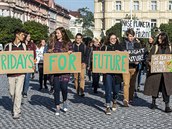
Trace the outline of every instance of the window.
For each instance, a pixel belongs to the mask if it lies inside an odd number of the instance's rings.
[[[172,1],[169,1],[169,10],[172,10]]]
[[[151,26],[152,28],[156,27],[156,26],[157,22],[156,24],[157,20],[155,19],[151,19]]]
[[[169,19],[169,23],[172,23],[172,19]]]
[[[157,10],[157,1],[153,0],[155,1],[151,1],[151,10]]]
[[[134,1],[134,10],[139,10],[139,1]]]
[[[119,11],[122,9],[121,2],[122,1],[116,1],[116,10]]]

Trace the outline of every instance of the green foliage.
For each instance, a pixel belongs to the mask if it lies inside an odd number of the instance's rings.
[[[89,29],[85,29],[83,32],[83,34],[86,38],[87,37],[93,38],[94,36],[93,32]]]
[[[15,30],[15,29],[20,28],[22,28],[23,27],[22,22],[21,20],[9,17],[0,17],[0,43],[5,44],[11,42],[12,42],[12,41],[14,38],[14,34],[13,34]]]
[[[94,17],[93,13],[89,10],[90,9],[86,7],[84,8],[79,8],[78,11],[80,14],[80,18],[75,22],[79,23],[83,23],[82,28],[83,26],[83,29],[91,27],[95,26],[94,25]]]
[[[70,39],[74,39],[74,36],[70,30],[66,29],[66,32]]]
[[[122,33],[121,35],[122,31],[121,33],[122,29],[122,24],[120,23],[116,23],[116,24],[106,31],[106,35],[109,35],[109,33],[113,33],[112,32],[116,34],[116,36],[120,39],[122,39]]]
[[[45,39],[43,40],[47,40],[48,36],[48,27],[45,25],[40,24],[42,23],[38,23],[34,21],[28,21],[24,23],[24,27],[23,28],[28,32],[31,34],[31,39],[35,41],[37,43],[38,43],[42,40]]]
[[[159,28],[160,28],[160,30],[167,33],[169,37],[169,39],[172,43],[172,23],[167,23],[169,24],[161,24]]]

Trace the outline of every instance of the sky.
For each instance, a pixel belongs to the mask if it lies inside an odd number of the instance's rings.
[[[79,10],[77,9],[79,8],[88,7],[93,13],[94,11],[94,0],[55,0],[55,2],[63,7],[64,7],[73,11]]]

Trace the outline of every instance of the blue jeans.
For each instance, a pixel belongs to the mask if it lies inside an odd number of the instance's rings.
[[[26,94],[26,96],[29,88],[29,84],[31,73],[26,73],[24,81],[23,92],[22,93],[23,95]]]
[[[106,103],[109,104],[110,104],[110,103],[112,99],[112,94],[111,94],[113,91],[113,100],[116,100],[117,99],[120,87],[120,84],[115,84],[115,75],[113,74],[106,74],[106,78],[105,89],[105,95]]]

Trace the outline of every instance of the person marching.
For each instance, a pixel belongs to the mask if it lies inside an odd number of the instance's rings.
[[[129,66],[129,73],[125,73],[121,75],[123,75],[124,87],[124,98],[123,102],[125,107],[128,107],[129,105],[129,101],[132,101],[133,99],[134,92],[135,90],[135,86],[137,74],[138,70],[137,72],[138,63],[140,62],[136,62],[134,63],[130,63]],[[135,32],[131,29],[128,29],[126,32],[126,34],[127,38],[122,45],[123,49],[126,50],[132,50],[141,48],[141,46],[134,37],[135,36]]]
[[[77,33],[75,37],[75,42],[73,46],[74,53],[75,52],[81,52],[81,62],[82,60],[81,68],[81,72],[79,75],[78,73],[74,73],[74,76],[75,80],[74,80],[76,91],[79,96],[80,94],[82,98],[83,97],[85,96],[84,92],[85,82],[85,77],[86,65],[88,62],[87,63],[88,57],[88,51],[86,46],[83,42],[82,39],[83,41],[83,35],[81,33]],[[80,85],[79,82],[79,78],[80,80]],[[80,74],[80,78],[79,77]]]
[[[117,107],[117,103],[116,101],[118,96],[119,88],[120,90],[120,85],[122,81],[122,75],[120,74],[114,74],[108,73],[106,74],[105,75],[105,92],[106,108],[105,112],[107,115],[111,115],[111,110],[110,106],[111,101],[113,102],[112,106],[112,110],[115,111]],[[105,45],[102,49],[102,50],[107,51],[122,51],[122,46],[120,45],[118,39],[117,41],[117,37],[114,33],[110,33],[108,36],[106,43],[105,41]],[[112,98],[112,94],[111,94],[113,91],[113,100]]]
[[[100,47],[100,43],[98,39],[96,38],[95,37],[92,41],[93,43],[92,48],[91,46],[89,55],[88,64],[88,70],[91,70],[92,72],[92,65],[93,57],[92,59],[93,55],[93,51],[100,51],[101,50]],[[98,73],[92,73],[92,80],[93,78],[92,86],[94,89],[94,93],[97,93],[97,90],[99,86],[99,82],[100,74]]]
[[[7,74],[8,79],[9,83],[9,92],[12,99],[13,106],[12,113],[13,119],[19,119],[21,115],[21,106],[22,94],[23,86],[24,82],[25,74],[21,74],[23,73],[19,74]],[[26,47],[25,43],[21,43],[23,42],[25,37],[25,33],[24,30],[16,29],[14,35],[15,33],[15,40],[11,43],[7,44],[4,49],[6,51],[26,51]]]
[[[54,74],[54,84],[53,82],[54,88],[54,97],[56,108],[55,116],[56,115],[60,115],[60,91],[62,91],[63,103],[63,111],[66,112],[68,111],[67,104],[68,85],[68,83],[70,79],[70,74],[66,73],[64,74]],[[56,41],[51,43],[51,45],[49,45],[49,51],[53,50],[54,53],[69,52],[67,53],[71,54],[73,50],[73,46],[64,28],[63,27],[59,27],[55,30],[56,38],[55,36],[56,40]]]
[[[149,54],[147,58],[147,62],[149,66],[149,71],[148,76],[146,80],[144,92],[145,95],[152,96],[152,100],[151,109],[153,109],[157,108],[156,102],[156,98],[158,97],[159,90],[160,91],[162,92],[163,100],[165,103],[165,112],[167,113],[172,112],[172,110],[169,105],[170,101],[170,95],[172,95],[172,86],[171,88],[172,80],[172,73],[150,73],[151,65],[151,57],[152,55],[161,54],[172,54],[171,45],[169,42],[168,35],[165,33],[163,32],[159,34],[156,41],[156,45],[154,45],[152,49],[151,49]]]

